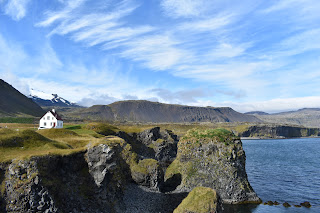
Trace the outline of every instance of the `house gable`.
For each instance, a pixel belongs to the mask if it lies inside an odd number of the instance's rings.
[[[54,109],[47,112],[40,118],[39,125],[39,129],[42,128],[46,129],[53,128],[63,128],[63,121],[61,117],[56,113]]]

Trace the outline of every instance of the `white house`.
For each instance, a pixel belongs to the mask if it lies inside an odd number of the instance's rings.
[[[37,129],[44,129],[59,128],[63,128],[63,121],[61,117],[56,113],[55,109],[49,110],[46,114],[41,117],[39,123],[39,128]]]

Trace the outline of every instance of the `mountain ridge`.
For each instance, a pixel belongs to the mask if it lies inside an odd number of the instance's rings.
[[[158,123],[165,122],[174,122],[178,123],[189,122],[261,122],[261,120],[251,115],[245,115],[236,111],[229,107],[206,107],[190,106],[174,104],[168,104],[143,100],[129,100],[125,101],[120,101],[112,103],[108,105],[97,105],[84,109],[77,110],[71,114],[79,118],[92,120],[113,121],[151,122]]]
[[[38,90],[31,89],[29,97],[33,101],[42,107],[82,107],[65,99],[61,97],[57,94],[48,94],[41,91],[36,91]]]
[[[320,126],[320,108],[304,108],[293,111],[284,112],[269,114],[252,114],[261,120],[268,123],[280,124],[301,125],[307,127],[315,127],[319,128]]]
[[[44,114],[44,110],[42,108],[27,97],[21,93],[11,85],[4,81],[5,80],[0,79],[0,116],[2,117],[13,116],[34,116],[36,117],[41,116]]]

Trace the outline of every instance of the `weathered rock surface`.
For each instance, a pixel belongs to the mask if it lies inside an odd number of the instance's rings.
[[[225,203],[260,202],[248,182],[245,171],[245,156],[239,138],[224,130],[197,132],[191,132],[178,143],[178,137],[168,130],[162,131],[157,127],[138,133],[130,134],[119,132],[120,138],[112,136],[107,136],[104,141],[99,144],[92,143],[86,150],[80,151],[63,156],[57,155],[52,155],[37,157],[33,157],[28,160],[17,160],[0,165],[0,212],[84,212],[88,213],[103,212],[172,212],[194,187],[203,186],[215,189]],[[165,180],[163,172],[167,169]],[[216,209],[219,213],[219,204]]]
[[[197,213],[221,213],[223,209],[221,200],[219,196],[215,190],[210,188],[204,187],[195,187],[188,195],[174,211],[173,213],[184,213],[188,212]]]
[[[177,152],[177,144],[179,140],[178,136],[173,133],[172,131],[168,130],[161,130],[160,127],[155,127],[144,131],[140,133],[136,133],[128,134],[124,132],[118,131],[117,136],[124,139],[128,143],[132,146],[132,150],[138,154],[142,158],[151,158],[156,160],[160,162],[163,166],[167,166],[176,158]]]
[[[46,188],[42,186],[39,182],[38,170],[37,165],[35,161],[13,161],[8,167],[5,178],[6,179],[5,186],[5,191],[7,203],[6,208],[6,212],[57,212],[57,208],[54,202],[52,197]]]
[[[122,149],[121,144],[111,145],[101,144],[89,148],[87,152],[80,152],[65,156],[51,156],[33,157],[29,160],[22,161],[18,160],[6,165],[2,165],[2,169],[6,172],[4,180],[5,186],[2,198],[6,206],[4,212],[106,212],[122,212],[126,209],[122,201],[124,187],[129,180],[130,174],[128,166],[120,156]]]
[[[262,125],[258,125],[250,126],[247,130],[240,133],[239,134],[240,137],[251,137],[272,138],[288,138],[301,137],[320,136],[320,129],[318,128],[309,128],[296,126],[280,125],[272,125],[270,124],[266,125],[260,124]]]
[[[131,175],[133,180],[137,183],[143,186],[145,186],[149,188],[157,190],[161,188],[163,183],[164,175],[162,170],[159,164],[156,160],[152,159],[145,159],[140,161],[139,162],[139,163],[132,166],[131,171]]]
[[[208,187],[216,190],[221,197],[224,203],[234,204],[241,203],[260,203],[261,201],[248,182],[247,175],[245,169],[245,154],[240,139],[230,132],[222,129],[217,129],[215,130],[192,130],[188,132],[186,136],[182,138],[178,144],[178,152],[177,157],[173,163],[168,168],[166,172],[165,180],[169,179],[175,174],[181,174],[182,178],[181,183],[176,190],[185,191],[189,191],[198,186]]]

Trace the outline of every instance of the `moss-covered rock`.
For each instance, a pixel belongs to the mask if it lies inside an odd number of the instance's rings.
[[[224,129],[216,129],[200,130],[194,129],[188,131],[186,135],[179,141],[177,157],[169,167],[166,169],[165,180],[169,179],[175,174],[181,174],[182,178],[181,183],[177,190],[185,191],[189,191],[198,186],[203,186],[213,188],[217,191],[225,203],[260,203],[261,201],[254,192],[248,181],[245,169],[245,154],[242,145],[241,140],[231,132]]]
[[[197,213],[215,213],[222,212],[222,204],[220,199],[219,196],[216,191],[210,188],[204,187],[195,187],[188,195],[174,211],[174,213],[190,213],[188,212]]]
[[[162,187],[163,181],[163,173],[158,162],[159,161],[157,161],[153,159],[142,159],[144,160],[140,160],[138,164],[134,164],[130,167],[132,179],[137,183],[141,185],[146,186],[153,189],[158,189]]]

